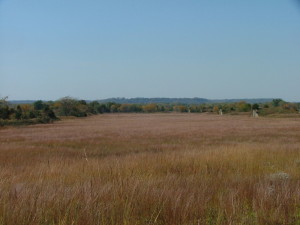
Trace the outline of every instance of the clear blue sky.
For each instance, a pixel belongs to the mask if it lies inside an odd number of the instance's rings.
[[[66,96],[70,96],[82,99],[101,99],[111,97],[201,97],[209,99],[279,97],[289,101],[300,101],[300,3],[295,0],[177,0],[111,0],[107,1],[85,0],[53,0],[49,1],[33,0],[0,0],[0,97],[7,96],[11,99],[33,99],[53,100]]]

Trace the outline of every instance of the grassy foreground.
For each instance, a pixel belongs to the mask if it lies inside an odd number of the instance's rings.
[[[78,119],[63,120],[52,124],[7,128],[0,128],[0,224],[11,225],[59,224],[66,225],[125,224],[129,225],[142,224],[195,225],[206,224],[300,224],[300,118],[252,118],[245,116],[222,116],[199,114],[173,114],[107,114]]]

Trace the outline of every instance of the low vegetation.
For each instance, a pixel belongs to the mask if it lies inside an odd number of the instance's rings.
[[[2,99],[0,102],[0,126],[3,125],[22,125],[27,124],[48,123],[58,119],[54,112],[50,107],[49,105],[42,102],[43,101],[38,101],[36,102],[32,105],[28,104],[24,104],[15,106],[10,106],[6,100],[7,99]]]
[[[119,114],[121,113],[90,116],[86,118],[74,118],[59,121],[53,124],[41,124],[32,126],[0,128],[0,191],[0,224],[11,225],[60,224],[87,225],[150,224],[183,225],[216,224],[300,224],[300,120],[293,118],[252,118],[248,116],[238,116],[191,113]]]
[[[257,110],[260,116],[265,116],[277,114],[299,114],[300,110],[300,103],[292,103],[286,102],[281,99],[275,99],[271,102],[258,104],[256,103],[252,104],[242,101],[234,103],[186,104],[172,103],[158,103],[136,104],[131,104],[125,103],[121,104],[112,102],[101,103],[97,101],[88,102],[84,100],[79,100],[69,97],[65,97],[55,101],[44,102],[40,100],[30,104],[11,105],[4,98],[0,103],[0,125],[17,125],[24,124],[47,123],[52,122],[62,116],[87,117],[85,116],[107,113],[143,113],[166,112],[179,112],[183,113],[187,112],[194,113],[218,113],[222,110],[222,114],[234,114],[247,113],[251,115],[252,110]]]

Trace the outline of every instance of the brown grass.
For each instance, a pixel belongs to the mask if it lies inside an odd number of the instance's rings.
[[[300,120],[295,118],[252,118],[245,116],[220,116],[200,114],[109,114],[80,119],[65,120],[52,124],[0,129],[0,224],[11,225],[58,224],[63,225],[125,224],[129,225],[140,224],[196,225],[201,224],[300,224]]]

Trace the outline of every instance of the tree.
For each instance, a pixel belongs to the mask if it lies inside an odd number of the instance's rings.
[[[246,112],[251,111],[251,105],[243,101],[239,102],[238,102],[236,106],[238,111],[242,112]]]
[[[0,119],[9,119],[10,112],[7,102],[7,98],[9,97],[5,97],[1,99],[0,100]]]
[[[5,106],[1,106],[0,109],[0,119],[5,119],[3,120],[9,119],[10,113],[9,107],[6,105]]]
[[[254,110],[258,110],[259,109],[259,105],[256,103],[252,105],[252,109]]]
[[[53,110],[51,109],[50,108],[48,105],[46,105],[43,110],[43,113],[45,117],[47,117],[52,120],[56,120],[57,118]]]
[[[0,99],[0,106],[7,105],[7,101],[8,97],[7,96],[5,97]]]
[[[121,104],[120,108],[119,106],[119,111],[122,112],[131,112],[131,104]]]
[[[98,105],[99,107],[99,102],[95,101],[93,101],[89,103],[88,106],[88,112],[93,114],[97,114],[98,113],[97,110]]]
[[[82,117],[87,116],[88,108],[88,106],[80,103],[81,102],[76,100],[76,99],[69,97],[65,97],[61,99],[55,104],[54,105],[59,115],[64,116],[71,116]]]
[[[15,113],[15,117],[18,121],[19,120],[22,118],[22,107],[21,109],[20,105],[18,105],[16,110]]]
[[[285,102],[281,99],[279,97],[278,99],[273,99],[272,101],[272,105],[275,107],[277,107],[281,104],[279,103],[283,103]]]
[[[84,100],[79,100],[78,103],[83,105],[87,105],[87,102]]]
[[[108,104],[99,104],[97,108],[97,112],[102,114],[103,113],[110,112],[110,108],[106,105]]]
[[[157,106],[156,104],[152,103],[150,104],[149,104],[142,106],[143,111],[146,112],[150,113],[157,112],[158,107]]]
[[[33,104],[34,108],[34,110],[42,110],[45,106],[45,105],[42,100],[37,100],[39,101],[35,101]]]
[[[173,107],[174,111],[177,112],[188,112],[188,107],[183,105],[177,105]]]
[[[218,113],[219,113],[219,108],[216,104],[213,108],[213,112]]]
[[[113,112],[118,112],[120,105],[121,104],[114,104],[110,106],[110,112],[115,113]]]

